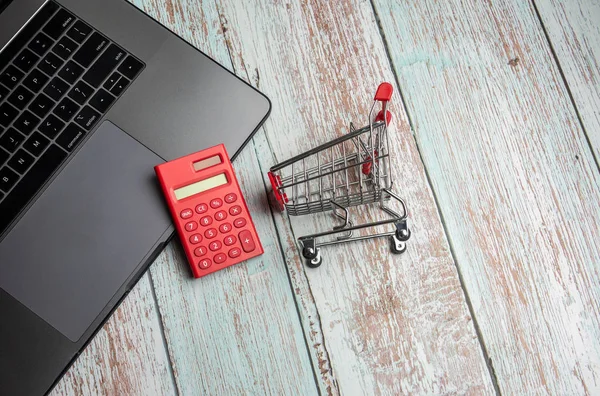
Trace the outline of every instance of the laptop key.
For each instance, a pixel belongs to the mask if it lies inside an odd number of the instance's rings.
[[[68,95],[73,100],[81,105],[83,105],[93,93],[94,89],[82,81],[79,81],[70,91]]]
[[[64,122],[57,118],[54,114],[50,114],[42,123],[39,127],[39,131],[49,138],[52,139],[57,136],[58,133],[64,128],[65,124]]]
[[[18,178],[18,174],[13,171],[5,166],[0,169],[0,190],[8,192],[13,185],[14,185]]]
[[[0,166],[4,164],[4,163],[10,156],[7,152],[1,149],[0,150]],[[1,133],[1,129],[0,131]]]
[[[70,123],[56,140],[57,144],[66,150],[70,152],[75,148],[85,135],[85,131],[75,124]]]
[[[6,88],[1,85],[0,86],[0,102],[5,99],[10,91]]]
[[[115,101],[115,97],[103,89],[100,89],[90,100],[89,104],[102,113],[106,112],[108,108]]]
[[[106,81],[103,86],[109,92],[118,81],[120,77],[120,74],[117,72],[115,72],[111,74],[111,75]]]
[[[43,151],[49,143],[48,139],[38,132],[34,132],[25,142],[22,147],[35,156],[39,156]]]
[[[74,120],[76,123],[88,131],[93,127],[100,117],[100,114],[98,113],[89,106],[85,106],[77,115]]]
[[[130,55],[129,55],[121,65],[118,69],[119,72],[124,75],[130,80],[134,78],[143,67],[142,63]]]
[[[131,82],[125,77],[121,77],[118,82],[114,85],[110,91],[113,95],[118,96],[122,93],[129,84]]]
[[[40,93],[29,106],[28,108],[39,117],[41,118],[45,117],[55,104],[55,102],[43,93]]]
[[[13,65],[9,65],[2,73],[0,76],[0,82],[10,89],[14,88],[19,81],[24,77],[24,73],[19,70]]]
[[[83,72],[83,68],[72,61],[68,61],[66,65],[60,70],[59,75],[63,79],[70,84],[73,84],[79,77]]]
[[[0,125],[9,126],[12,121],[16,118],[19,112],[19,111],[9,104],[5,102],[1,105],[0,106]]]
[[[22,84],[35,93],[39,92],[44,85],[49,81],[49,77],[47,76],[38,69],[34,69],[25,79]]]
[[[38,65],[41,70],[50,76],[52,76],[57,72],[64,62],[64,61],[54,54],[49,52],[44,58]]]
[[[69,87],[70,86],[59,78],[55,77],[48,84],[44,89],[44,93],[45,93],[51,98],[57,101],[65,94]]]
[[[0,137],[0,146],[6,150],[10,152],[14,152],[15,150],[25,138],[25,137],[14,128],[10,128],[4,132]]]
[[[74,16],[64,9],[60,9],[56,14],[46,25],[43,29],[43,32],[47,34],[54,39],[58,39],[61,35],[69,26],[75,19]]]
[[[41,120],[29,111],[25,110],[17,119],[14,123],[13,126],[18,130],[28,136],[35,128]]]
[[[12,157],[8,163],[11,168],[21,174],[24,174],[28,168],[32,165],[34,161],[34,157],[32,156],[23,149],[19,149]]]
[[[73,59],[84,67],[88,67],[105,48],[109,43],[108,39],[103,36],[97,32],[94,32],[90,37],[73,56]]]
[[[26,47],[15,59],[12,63],[25,72],[29,72],[33,66],[40,58],[28,49]]]
[[[81,21],[77,21],[69,30],[66,35],[75,41],[80,44],[85,40],[92,30],[88,25]]]
[[[21,110],[25,108],[27,104],[31,101],[34,95],[33,93],[23,86],[20,86],[15,89],[13,93],[9,96],[8,101],[16,107]]]
[[[2,233],[11,222],[51,176],[64,160],[68,154],[53,143],[44,153],[25,175],[15,186],[11,193],[6,196],[0,203],[0,233]]]
[[[54,41],[46,35],[40,32],[29,44],[28,48],[40,56],[43,56],[52,45]]]
[[[122,59],[125,56],[125,52],[117,46],[112,43],[109,48],[103,53],[89,70],[84,74],[83,79],[93,87],[98,88]]]
[[[56,54],[63,59],[68,59],[71,55],[77,48],[78,44],[69,38],[65,36],[60,39],[58,43],[54,46],[52,51]]]
[[[79,109],[81,107],[74,102],[68,98],[65,97],[54,109],[54,113],[63,120],[68,122]]]

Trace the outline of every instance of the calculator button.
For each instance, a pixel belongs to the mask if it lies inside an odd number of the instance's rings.
[[[221,207],[223,203],[221,199],[217,198],[214,199],[210,201],[210,206],[215,209]]]
[[[230,204],[236,201],[237,199],[237,195],[233,193],[228,193],[224,198],[225,202]]]
[[[239,215],[241,212],[241,207],[239,205],[235,205],[229,209],[229,213],[234,216]]]
[[[234,244],[237,240],[236,236],[230,235],[226,237],[225,237],[223,241],[226,246],[230,246]]]
[[[207,226],[213,223],[212,217],[208,216],[204,216],[206,217],[201,218],[200,223],[203,226]]]
[[[221,221],[227,218],[227,213],[224,211],[217,211],[214,216],[217,221]]]
[[[232,225],[229,223],[224,223],[219,226],[219,231],[222,233],[227,233],[232,230]]]
[[[221,242],[219,241],[214,241],[209,244],[209,248],[211,251],[215,251],[219,250],[222,246]]]
[[[202,241],[202,236],[199,234],[195,234],[191,236],[190,236],[189,240],[191,244],[196,244]]]
[[[216,264],[220,264],[226,261],[227,257],[225,254],[221,253],[220,253],[216,255],[215,255],[213,259]]]
[[[187,219],[191,217],[192,217],[193,213],[191,209],[185,209],[180,212],[180,217],[183,219]]]
[[[244,230],[239,233],[239,237],[242,247],[245,252],[250,252],[254,250],[255,250],[255,244],[251,233],[248,230]]]
[[[229,255],[231,258],[235,258],[241,255],[241,249],[237,247],[236,247],[229,250]]]
[[[198,257],[202,257],[202,256],[206,255],[207,251],[207,248],[204,246],[200,246],[194,250],[194,255]]]
[[[195,209],[198,214],[200,214],[205,213],[208,209],[208,205],[204,203],[200,204],[198,204]]]
[[[189,221],[191,222],[186,223],[184,227],[185,227],[186,231],[190,232],[196,230],[198,227],[198,223],[194,221]]]
[[[217,232],[216,229],[212,228],[209,228],[204,234],[206,238],[211,239],[217,236]]]
[[[203,270],[209,268],[212,264],[211,260],[209,259],[203,259],[198,263],[198,267]]]
[[[240,228],[246,225],[246,221],[245,218],[239,218],[234,221],[234,225],[236,228]]]

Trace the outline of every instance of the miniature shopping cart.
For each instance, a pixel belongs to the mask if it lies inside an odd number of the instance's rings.
[[[349,133],[272,167],[268,175],[273,188],[273,192],[281,210],[287,210],[289,214],[294,216],[329,211],[342,222],[332,230],[300,237],[298,241],[302,249],[302,254],[310,267],[318,267],[322,261],[320,247],[353,241],[384,237],[392,239],[392,253],[403,253],[406,249],[406,242],[411,235],[407,225],[407,209],[404,201],[392,191],[393,180],[390,160],[388,128],[392,115],[387,109],[393,90],[390,83],[382,83],[377,90],[369,114],[369,125],[356,130],[351,123]],[[379,203],[380,208],[390,217],[386,220],[356,225],[350,220],[349,207],[374,203]],[[388,205],[392,200],[398,202],[402,210],[400,215]],[[381,103],[381,110],[373,117],[377,103]],[[360,235],[354,235],[354,231],[365,229]]]

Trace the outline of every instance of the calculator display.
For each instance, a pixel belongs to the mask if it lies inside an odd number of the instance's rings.
[[[175,197],[179,200],[189,197],[193,195],[198,194],[217,187],[227,184],[227,179],[224,173],[202,180],[174,190]]]

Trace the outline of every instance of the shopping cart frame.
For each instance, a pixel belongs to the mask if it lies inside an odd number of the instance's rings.
[[[410,231],[407,224],[408,212],[405,201],[392,191],[393,183],[390,160],[388,126],[393,115],[387,109],[392,93],[392,86],[388,83],[382,83],[378,88],[368,116],[369,124],[357,130],[350,124],[351,132],[273,166],[268,174],[276,200],[282,210],[287,210],[290,215],[296,216],[329,211],[342,222],[331,230],[299,237],[298,242],[309,267],[317,267],[322,264],[321,247],[337,244],[383,237],[389,237],[392,242],[392,253],[403,253],[406,249],[406,242],[410,237]],[[349,207],[376,203],[391,218],[384,220],[354,225],[350,219]],[[388,229],[371,234],[354,236],[354,231],[368,228],[379,229],[383,227]],[[390,201],[396,201],[402,206],[402,214],[396,212],[386,203]],[[321,161],[321,156],[329,154],[331,158],[328,163]],[[381,103],[381,110],[373,117],[377,103]],[[307,168],[306,163],[307,159],[314,163],[316,157],[316,165]],[[294,167],[302,163],[302,169],[297,171]],[[318,184],[318,188],[311,190],[312,184]],[[393,224],[395,229],[384,227]],[[341,155],[336,158],[336,148]],[[287,176],[283,173],[291,169]],[[352,147],[346,142],[352,142]],[[303,188],[304,194],[299,193]]]

